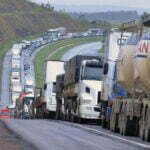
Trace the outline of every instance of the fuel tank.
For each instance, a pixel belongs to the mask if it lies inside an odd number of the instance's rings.
[[[117,63],[117,79],[119,83],[123,85],[125,89],[129,92],[131,92],[134,87],[134,59],[136,47],[139,40],[139,35],[135,34],[132,34],[132,35],[123,46],[121,46],[119,54],[119,61]]]
[[[150,89],[150,30],[149,32],[143,33],[142,37],[139,42],[137,46],[136,51],[134,58],[134,65],[135,71],[134,76],[134,80],[136,83],[137,88],[144,91],[149,91]]]

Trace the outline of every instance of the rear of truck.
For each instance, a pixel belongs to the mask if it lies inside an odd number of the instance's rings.
[[[46,109],[48,113],[52,114],[52,116],[55,115],[56,111],[56,81],[57,75],[65,73],[64,72],[64,62],[62,61],[53,60],[51,61],[47,61],[46,66],[46,74],[45,78],[44,93],[44,100],[46,103]]]
[[[120,98],[119,99],[127,96],[127,92],[124,89],[117,81],[117,71],[116,64],[118,60],[118,56],[120,51],[120,46],[125,44],[125,43],[130,35],[129,33],[120,34],[122,33],[118,31],[111,31],[108,35],[106,39],[105,46],[105,54],[104,73],[104,82],[102,95],[101,102],[101,107],[102,113],[101,111],[102,126],[105,127],[110,128],[110,122],[112,111],[112,106],[116,98]]]

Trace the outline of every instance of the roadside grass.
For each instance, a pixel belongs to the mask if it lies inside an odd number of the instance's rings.
[[[104,53],[105,51],[104,47],[102,48],[97,52],[100,53]]]
[[[48,60],[59,60],[63,55],[66,52],[70,49],[76,46],[87,43],[99,41],[103,41],[103,38],[77,38],[75,39],[71,39],[57,42],[50,45],[44,48],[40,51],[37,54],[34,61],[35,71],[35,76],[36,86],[42,88],[44,84],[45,70],[45,61]],[[55,53],[53,52],[58,51]]]

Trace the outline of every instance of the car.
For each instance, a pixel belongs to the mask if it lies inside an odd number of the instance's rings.
[[[0,110],[0,119],[11,119],[12,118],[11,115],[11,111],[7,108]]]

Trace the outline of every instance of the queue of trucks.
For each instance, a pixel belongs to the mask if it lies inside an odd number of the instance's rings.
[[[56,76],[64,73],[64,62],[56,61],[48,62],[47,65],[46,69],[47,69],[45,76],[46,78],[44,88],[43,88],[41,93],[43,94],[40,99],[40,106],[37,100],[36,105],[34,101],[38,98],[38,94],[39,90],[38,88],[35,88],[34,77],[34,69],[30,58],[34,52],[39,47],[58,40],[62,40],[68,38],[73,38],[72,33],[67,32],[65,28],[61,27],[60,28],[47,30],[43,37],[36,39],[28,41],[29,40],[24,40],[20,43],[18,44],[14,44],[12,48],[12,54],[11,69],[10,82],[11,86],[10,91],[10,98],[12,102],[10,106],[8,106],[9,108],[14,109],[16,118],[32,118],[34,113],[34,112],[38,112],[40,111],[42,113],[37,113],[35,114],[40,114],[42,116],[49,116],[49,114],[55,114],[56,112],[56,93],[55,89],[56,85]],[[38,103],[38,109],[33,109],[36,111],[31,111],[31,104],[33,103],[37,106]],[[56,70],[52,71],[50,68],[54,67],[52,66],[56,66]],[[96,35],[97,31],[93,36]]]
[[[21,77],[21,55],[22,45],[20,44],[14,44],[11,50],[12,54],[11,63],[12,64],[11,69],[10,81],[10,85],[11,89],[10,90],[12,103],[10,103],[12,104],[8,107],[13,108],[15,107],[16,99],[20,94],[22,92]]]
[[[102,127],[109,129],[114,132],[118,132],[123,135],[140,136],[143,140],[150,141],[150,111],[149,92],[150,82],[149,78],[150,74],[149,66],[150,44],[150,15],[144,15],[141,19],[124,24],[122,26],[120,30],[114,29],[108,32],[105,42],[105,51],[104,55],[94,56],[86,56],[78,55],[65,62],[57,60],[49,60],[45,62],[45,83],[42,88],[35,88],[34,92],[35,92],[32,102],[29,100],[26,101],[30,104],[30,108],[26,108],[23,104],[25,102],[23,99],[28,96],[23,92],[17,100],[16,108],[17,110],[17,118],[22,118],[22,109],[30,111],[30,118],[53,118],[82,123],[88,120],[95,120],[99,123],[101,122]],[[32,94],[30,90],[30,84],[24,88]],[[12,73],[15,75],[18,73]]]
[[[54,61],[46,61],[46,69],[45,84],[42,89],[37,89],[32,107],[33,118],[46,118],[51,117],[71,121],[84,122],[87,120],[100,120],[103,127],[115,132],[119,132],[123,135],[140,136],[143,140],[150,141],[150,118],[149,113],[150,113],[149,90],[150,85],[149,78],[149,67],[150,37],[150,15],[145,15],[140,20],[127,23],[122,26],[120,31],[115,29],[109,32],[106,39],[104,56],[83,56],[77,55],[66,62]],[[60,63],[61,65],[56,65]]]

